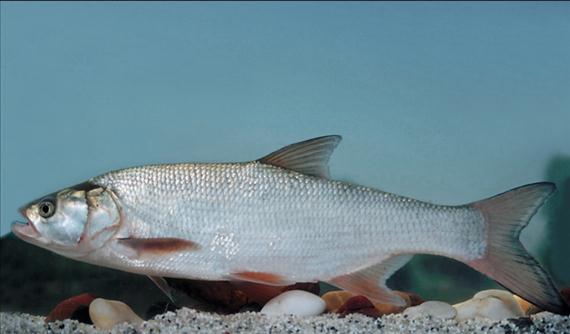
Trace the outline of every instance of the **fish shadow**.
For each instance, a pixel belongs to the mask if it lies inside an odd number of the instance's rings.
[[[559,155],[552,158],[549,162],[546,169],[546,179],[557,184],[557,191],[547,203],[541,212],[547,220],[548,232],[547,241],[544,248],[546,264],[555,282],[561,287],[566,287],[570,286],[570,260],[567,258],[570,253],[570,245],[569,241],[570,233],[570,156]]]
[[[63,300],[82,293],[90,293],[95,296],[111,299],[122,300],[128,304],[139,314],[144,314],[150,304],[166,299],[163,295],[146,277],[75,261],[22,241],[10,233],[0,239],[0,311],[7,312],[22,312],[39,315],[45,315],[56,305]]]
[[[476,292],[486,289],[505,289],[496,282],[458,261],[444,257],[420,254],[415,256],[410,262],[388,280],[388,286],[397,290],[412,291],[417,293],[427,300],[442,300],[454,303],[471,298]],[[570,235],[570,156],[553,156],[546,165],[545,180],[556,183],[557,191],[539,212],[546,219],[547,237],[539,246],[539,256],[542,260],[543,267],[547,270],[558,287],[570,287],[570,262],[567,257],[570,252],[570,244],[568,239]]]

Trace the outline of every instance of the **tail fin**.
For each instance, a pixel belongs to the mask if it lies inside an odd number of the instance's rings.
[[[467,263],[472,267],[486,274],[517,295],[543,309],[560,314],[568,314],[570,308],[563,300],[560,294],[547,273],[533,257],[528,253],[519,240],[520,233],[540,207],[556,189],[553,183],[543,182],[522,186],[482,201],[471,203],[472,207],[479,209],[485,218],[487,247],[486,253],[483,258]]]

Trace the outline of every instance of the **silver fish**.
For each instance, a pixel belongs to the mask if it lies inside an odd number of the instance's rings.
[[[519,296],[546,310],[564,314],[568,309],[547,273],[519,242],[519,234],[539,208],[556,189],[552,183],[537,183],[523,186],[484,200],[457,206],[432,204],[366,187],[329,179],[328,164],[331,153],[341,140],[341,136],[325,136],[290,145],[255,161],[239,163],[190,163],[151,165],[117,170],[92,178],[85,183],[67,188],[32,202],[20,210],[29,222],[13,224],[12,230],[20,239],[76,260],[149,276],[166,292],[169,292],[162,277],[241,281],[277,285],[288,285],[297,282],[323,281],[380,302],[403,305],[405,301],[385,285],[386,279],[417,253],[435,254],[459,260],[492,278]]]

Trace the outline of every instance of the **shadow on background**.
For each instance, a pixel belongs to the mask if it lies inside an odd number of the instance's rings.
[[[453,303],[467,299],[480,290],[496,288],[505,289],[482,274],[457,261],[442,257],[426,255],[416,255],[412,261],[389,279],[388,285],[396,290],[412,291],[417,293],[427,300],[441,300]],[[554,280],[561,289],[570,285],[570,191],[570,156],[555,156],[548,162],[544,180],[556,183],[558,190],[539,212],[546,216],[548,235],[542,246],[544,263]]]
[[[146,315],[149,311],[149,307],[157,303],[166,301],[166,297],[144,276],[138,275],[87,264],[69,259],[38,247],[25,243],[10,233],[0,239],[0,312],[23,312],[38,315],[45,315],[59,302],[72,296],[88,292],[97,297],[120,300],[126,302],[140,315]]]
[[[502,287],[489,278],[460,262],[452,259],[433,255],[425,255],[421,254],[416,256],[403,268],[392,276],[388,281],[388,286],[396,290],[407,291],[411,291],[418,294],[425,300],[438,300],[447,302],[452,304],[466,300],[470,298],[479,291],[487,289],[503,289]]]
[[[546,180],[556,183],[557,187],[557,191],[545,206],[542,212],[546,217],[548,224],[548,239],[545,246],[546,254],[545,258],[554,280],[561,287],[565,287],[570,285],[570,245],[569,241],[570,233],[570,156],[555,156],[548,164],[546,170]]]

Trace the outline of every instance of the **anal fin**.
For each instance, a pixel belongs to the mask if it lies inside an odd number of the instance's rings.
[[[405,300],[396,294],[385,285],[386,279],[408,262],[413,255],[405,254],[390,257],[382,262],[348,274],[335,277],[327,282],[348,291],[358,294],[364,295],[374,301],[382,303],[386,303],[398,306],[405,306]]]

